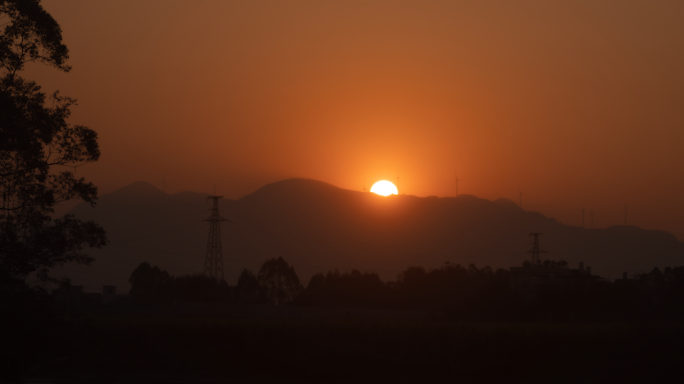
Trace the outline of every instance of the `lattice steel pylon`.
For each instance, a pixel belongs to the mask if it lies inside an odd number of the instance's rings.
[[[541,260],[540,258],[540,254],[544,253],[548,253],[547,252],[540,249],[539,247],[539,243],[538,236],[542,234],[543,233],[530,233],[529,236],[534,236],[534,240],[533,247],[530,251],[526,252],[532,254],[532,259],[531,261],[533,266],[540,264]]]
[[[218,200],[224,196],[208,196],[207,199],[213,199],[211,214],[209,218],[204,220],[210,223],[209,235],[208,240],[204,268],[204,273],[205,275],[218,280],[222,280],[224,277],[222,251],[221,241],[220,224],[223,221],[229,221],[219,215]]]

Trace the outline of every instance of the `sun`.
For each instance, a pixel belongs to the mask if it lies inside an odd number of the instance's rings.
[[[372,187],[370,191],[379,195],[388,196],[392,194],[397,195],[398,193],[397,187],[391,182],[384,180],[382,180],[375,183]]]

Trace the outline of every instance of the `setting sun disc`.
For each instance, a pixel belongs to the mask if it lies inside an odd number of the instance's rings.
[[[386,196],[393,194],[398,196],[398,191],[396,186],[391,182],[384,180],[382,180],[375,183],[372,187],[370,191],[379,195]]]

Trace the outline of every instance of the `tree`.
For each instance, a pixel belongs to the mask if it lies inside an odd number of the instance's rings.
[[[237,286],[237,294],[241,301],[246,302],[259,302],[262,295],[262,288],[256,276],[249,269],[244,269],[241,273],[238,279]]]
[[[362,273],[355,269],[349,272],[341,273],[337,270],[330,271],[326,274],[320,273],[313,276],[304,290],[292,304],[304,306],[321,306],[355,308],[388,308],[391,304],[391,292],[387,284],[383,283],[377,273],[367,272]]]
[[[296,296],[300,294],[303,289],[302,285],[293,267],[288,264],[282,257],[278,257],[266,261],[261,267],[257,277],[259,283],[264,290],[268,302],[275,305],[283,305],[292,301]]]
[[[230,302],[232,299],[232,291],[224,279],[218,279],[210,277],[204,274],[189,274],[191,275],[171,276],[168,284],[164,285],[166,287],[164,295],[165,300],[172,300],[176,302]]]
[[[39,0],[0,0],[0,111],[0,190],[2,202],[0,213],[0,268],[2,280],[22,284],[29,274],[35,273],[38,281],[44,283],[59,281],[48,274],[50,268],[70,262],[88,264],[94,260],[82,251],[85,246],[99,248],[107,244],[105,231],[93,222],[83,222],[70,215],[53,221],[50,217],[57,203],[72,199],[80,199],[94,206],[97,196],[97,188],[83,178],[76,178],[71,169],[98,160],[100,155],[96,132],[84,126],[69,124],[70,108],[76,104],[76,100],[54,93],[48,98],[39,85],[18,75],[28,63],[43,63],[65,72],[71,70],[67,63],[68,49],[62,42],[61,30],[58,24],[42,7]]]
[[[152,267],[148,262],[143,262],[133,271],[129,279],[131,286],[130,295],[132,299],[141,302],[150,302],[159,301],[166,299],[170,278],[169,274],[165,271],[156,266]]]

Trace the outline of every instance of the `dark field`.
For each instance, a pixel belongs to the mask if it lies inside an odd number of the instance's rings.
[[[235,307],[225,310],[201,308],[159,308],[152,310],[91,311],[82,325],[69,338],[58,360],[33,370],[29,383],[45,377],[44,382],[80,383],[309,383],[383,383],[448,382],[471,383],[602,383],[635,382],[681,383],[683,378],[681,363],[684,353],[684,325],[648,323],[637,324],[575,323],[460,323],[434,314],[414,312],[332,310],[317,308]]]

